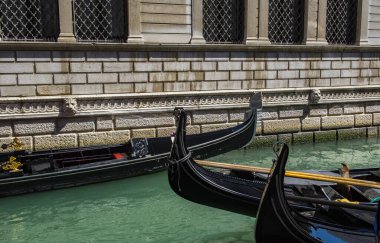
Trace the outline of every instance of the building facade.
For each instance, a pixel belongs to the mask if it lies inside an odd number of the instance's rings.
[[[2,0],[0,6],[0,143],[10,142],[15,137],[21,138],[27,149],[36,150],[124,142],[133,137],[149,137],[169,135],[174,129],[173,107],[182,106],[189,111],[188,133],[206,132],[236,125],[242,121],[252,92],[263,92],[263,109],[257,131],[256,144],[271,144],[277,140],[298,143],[372,136],[378,137],[380,121],[380,2],[376,0],[126,0]]]

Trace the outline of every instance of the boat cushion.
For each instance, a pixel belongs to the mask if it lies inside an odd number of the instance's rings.
[[[33,172],[31,173],[37,172],[41,172],[46,171],[53,170],[57,167],[55,161],[49,156],[50,157],[45,157],[34,159],[31,160],[27,162],[28,164],[29,171]]]
[[[122,153],[114,153],[112,154],[114,159],[119,159],[127,157],[126,156],[126,154]]]

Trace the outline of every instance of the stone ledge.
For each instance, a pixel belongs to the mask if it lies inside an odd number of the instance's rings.
[[[126,130],[122,131],[101,132],[97,133],[82,133],[78,135],[79,145],[80,146],[90,146],[106,144],[112,144],[125,143],[129,140],[131,136],[129,135],[131,134],[129,130]]]
[[[302,132],[300,133],[294,133],[293,136],[293,144],[298,144],[313,143],[314,137],[314,133],[312,132]]]
[[[273,120],[263,121],[263,133],[266,134],[275,134],[282,133],[295,132],[299,132],[301,129],[301,123],[300,119],[287,119],[283,120]]]
[[[278,134],[278,141],[284,143],[288,144],[292,144],[293,136],[293,134],[291,133],[287,134]]]
[[[301,111],[286,111],[290,114],[285,114],[284,107],[291,106],[304,106],[311,105],[309,97],[311,89],[249,90],[205,91],[193,92],[169,92],[142,94],[138,93],[128,94],[110,94],[66,96],[40,97],[27,97],[0,98],[0,120],[9,119],[10,115],[14,119],[61,117],[99,116],[110,115],[151,113],[160,112],[172,112],[175,106],[182,107],[190,111],[233,109],[247,109],[250,97],[254,92],[262,92],[263,102],[263,107],[267,110],[274,108],[281,107],[280,117],[294,117],[299,116]],[[312,106],[317,106],[332,104],[364,103],[377,102],[380,100],[380,86],[375,86],[364,86],[356,87],[354,91],[352,87],[330,88],[321,89],[321,100]],[[66,114],[62,112],[64,100],[68,99],[75,100],[77,105],[75,114]],[[376,105],[370,109],[378,109]],[[324,112],[326,116],[327,113],[327,106]],[[362,108],[364,104],[360,104]]]
[[[172,113],[175,107],[182,107],[189,111],[193,111],[231,109],[248,109],[250,98],[254,91],[238,91],[236,92],[187,92],[151,94],[111,95],[99,95],[63,96],[36,98],[10,98],[0,99],[0,119],[8,120],[11,115],[13,119],[23,119],[57,117],[70,117],[93,116],[137,114],[160,113],[165,112]],[[71,100],[75,106],[73,114],[64,113],[64,100]]]
[[[255,45],[233,44],[154,44],[108,43],[83,43],[75,42],[71,43],[45,42],[26,42],[2,41],[0,44],[0,51],[7,51],[11,50],[24,51],[156,51],[168,51],[172,52],[181,51],[243,51],[270,52],[319,52],[317,53],[326,52],[376,52],[379,50],[379,46],[374,46],[334,45]]]
[[[277,135],[269,135],[267,136],[257,136],[253,141],[248,147],[258,147],[273,146],[273,144],[277,142]]]
[[[354,128],[350,129],[339,129],[337,130],[338,134],[338,140],[348,140],[362,138],[367,136],[367,129],[365,128]]]
[[[29,150],[29,151],[33,150],[33,137],[31,136],[24,136],[26,137],[17,136],[17,137],[21,142],[23,144],[21,148],[23,150]],[[0,144],[8,144],[12,142],[13,142],[15,137],[8,137],[6,138],[0,138]],[[11,147],[7,148],[9,149],[2,150],[2,152],[12,152],[15,150]]]
[[[330,130],[326,131],[316,131],[314,134],[316,143],[320,142],[324,142],[335,141],[337,140],[337,131],[335,130]]]
[[[34,139],[34,150],[41,150],[54,149],[71,148],[76,147],[78,146],[77,139],[77,135],[75,134],[61,134],[59,135],[53,135],[35,136]]]

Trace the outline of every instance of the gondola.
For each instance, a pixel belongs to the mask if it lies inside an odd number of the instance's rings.
[[[260,173],[253,173],[241,171],[234,171],[230,172],[213,170],[202,166],[195,162],[195,157],[187,150],[186,141],[186,114],[179,111],[176,115],[177,130],[171,153],[170,162],[168,169],[168,179],[172,190],[180,196],[188,200],[199,204],[224,210],[244,215],[255,217],[265,187],[267,183],[267,175]],[[345,195],[339,192],[339,185],[335,183],[316,181],[311,182],[303,179],[290,178],[286,178],[286,191],[289,196],[305,196],[329,200],[340,200],[345,199]],[[351,200],[356,201],[369,202],[380,199],[380,190],[355,186],[350,188]],[[352,169],[350,173],[353,178],[375,181],[380,181],[379,168]],[[353,215],[347,222],[358,224],[372,224],[373,215],[368,215],[368,217],[358,217],[354,210],[345,211],[344,207],[336,210],[335,215],[347,215],[347,213]],[[295,202],[291,202],[292,207],[299,211],[315,211],[315,205],[309,203]],[[241,130],[235,133],[231,133],[227,143],[245,138],[240,135]],[[333,171],[312,171],[315,173],[327,175],[331,175],[339,177],[339,170]]]
[[[329,213],[306,216],[296,211],[289,205],[284,188],[284,182],[285,168],[289,151],[287,145],[283,145],[277,160],[276,159],[272,171],[269,176],[269,181],[265,189],[259,206],[256,223],[255,234],[256,243],[296,242],[367,242],[379,243],[379,229],[380,217],[379,213],[380,201],[374,210],[366,209],[360,209],[363,215],[369,211],[374,215],[373,222],[369,227],[365,225],[348,225],[344,222],[346,218],[341,216],[341,220],[332,217],[333,213]],[[345,205],[336,206],[329,201],[314,200],[315,203],[329,205],[333,208],[337,207],[339,208]],[[312,198],[309,202],[313,202]]]
[[[8,196],[32,192],[64,188],[143,175],[165,170],[168,162],[168,158],[172,144],[172,137],[160,137],[157,138],[131,139],[128,143],[123,145],[101,146],[33,152],[23,151],[23,150],[0,154],[0,197]],[[194,156],[198,158],[208,158],[249,144],[255,135],[257,112],[261,105],[261,94],[257,93],[251,96],[250,108],[243,123],[231,128],[205,133],[191,135],[186,139]],[[231,134],[239,133],[245,138],[229,142]],[[183,113],[183,109],[175,108],[176,114],[179,110]]]
[[[194,162],[194,152],[187,149],[186,128],[186,121],[187,117],[184,110],[177,110],[175,116],[177,128],[169,160],[168,175],[169,183],[173,191],[184,198],[197,203],[245,215],[255,216],[263,189],[265,188],[266,182],[262,180],[255,180],[247,179],[237,176],[232,176],[221,173],[211,171],[201,166]],[[248,144],[251,138],[249,134],[253,134],[255,130],[254,126],[243,129],[238,129],[224,137],[218,139],[218,143],[222,148],[227,147],[231,148],[237,143]]]

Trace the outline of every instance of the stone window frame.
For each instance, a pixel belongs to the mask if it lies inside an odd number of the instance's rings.
[[[57,42],[77,42],[77,41],[74,35],[73,22],[73,17],[72,0],[59,0],[59,12],[60,26],[61,32],[58,38]],[[126,42],[129,43],[144,43],[143,37],[141,33],[141,23],[140,18],[141,20],[140,11],[140,0],[127,0],[127,6],[128,12],[127,16],[128,20],[127,22],[128,24],[127,29],[128,27],[128,36]]]
[[[246,16],[245,7],[246,5],[245,0],[203,0],[203,35],[205,39],[208,44],[241,44],[245,39],[245,14]]]
[[[245,0],[246,11],[245,18],[245,44],[248,45],[272,45],[271,44],[268,38],[268,24],[269,2],[268,0]],[[327,0],[313,0],[318,2],[316,5],[317,9],[313,9],[312,0],[305,0],[304,29],[304,40],[301,44],[308,45],[328,45],[326,38],[326,24]],[[369,0],[358,0],[356,41],[355,45],[368,45],[368,22]],[[202,17],[203,16],[202,9],[203,0],[192,0],[192,37],[190,43],[193,44],[204,44],[206,43],[203,37],[202,32],[203,28]],[[317,23],[314,22],[310,13],[313,11],[317,12]],[[317,36],[313,36],[315,32]]]
[[[245,0],[245,40],[242,44],[249,45],[263,45],[261,46],[271,45],[268,38],[268,16],[269,4],[268,0]],[[308,45],[327,45],[325,34],[327,4],[327,0],[305,0],[305,25],[304,38],[305,40],[303,44]],[[72,0],[58,0],[60,33],[57,42],[77,42],[73,29]],[[141,30],[140,0],[128,0],[128,35],[126,43],[133,43],[144,44],[144,39]],[[368,24],[369,0],[358,0],[358,11],[357,18],[356,45],[359,46],[369,45],[368,36]],[[192,0],[192,31],[190,43],[195,45],[206,43],[203,37],[202,8],[203,0]],[[318,22],[313,24],[311,16],[307,13],[313,11],[311,1],[318,1],[317,7],[318,9]]]
[[[326,37],[327,0],[319,0],[315,7],[318,9],[313,9],[313,5],[309,3],[314,0],[305,0],[305,18],[307,21],[305,25],[305,41],[305,45],[328,45]],[[361,46],[369,45],[368,34],[368,24],[369,4],[369,0],[358,0],[357,9],[357,17],[356,36],[354,45]],[[313,23],[313,18],[310,13],[314,11],[317,11],[318,16],[317,17],[318,21]],[[316,31],[316,36],[313,35]]]
[[[58,9],[58,0],[38,0],[29,2],[23,1],[3,1],[1,4],[0,40],[12,41],[23,42],[55,42],[57,39],[60,32],[59,28]]]
[[[268,0],[269,5],[268,24],[268,32],[269,38],[271,43],[275,45],[299,45],[305,43],[305,36],[304,31],[306,30],[305,25],[307,23],[307,19],[305,18],[306,8],[305,6],[306,2],[305,0]]]

